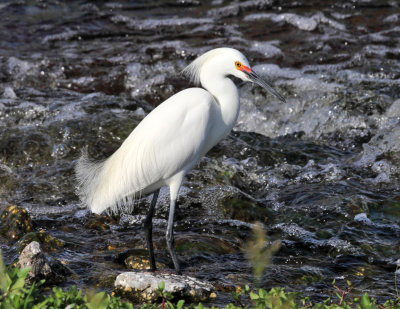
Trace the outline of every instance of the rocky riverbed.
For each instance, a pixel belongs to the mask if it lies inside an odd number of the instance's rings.
[[[347,279],[352,282],[354,296],[364,292],[383,300],[394,297],[396,261],[400,258],[400,97],[400,9],[397,1],[308,1],[304,0],[196,1],[53,1],[2,1],[0,9],[0,205],[3,211],[10,203],[22,207],[28,214],[18,211],[19,221],[8,212],[2,214],[0,225],[0,245],[7,263],[13,262],[24,247],[33,240],[38,241],[45,252],[71,270],[62,284],[111,290],[117,275],[136,265],[146,265],[145,239],[141,225],[149,202],[146,198],[138,201],[131,213],[118,216],[94,215],[81,206],[75,193],[74,163],[86,144],[93,159],[103,159],[115,151],[136,125],[156,106],[173,94],[192,85],[178,73],[197,56],[210,49],[223,46],[235,47],[246,54],[255,71],[272,82],[288,101],[283,104],[259,88],[241,83],[241,114],[233,133],[208,153],[187,177],[182,189],[176,216],[176,246],[186,275],[209,281],[217,288],[217,304],[226,303],[233,288],[254,282],[253,272],[243,249],[251,237],[253,222],[262,222],[268,235],[268,243],[280,242],[281,246],[261,279],[261,287],[281,286],[301,292],[316,300],[335,294],[331,281],[345,288]],[[156,213],[154,236],[157,262],[166,269],[173,267],[166,251],[164,236],[168,211],[168,191],[162,191]],[[133,254],[123,255],[128,248]]]

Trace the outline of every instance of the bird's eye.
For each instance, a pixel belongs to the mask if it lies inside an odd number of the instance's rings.
[[[242,66],[241,62],[237,61],[236,60],[235,65],[237,68],[238,69],[240,69]]]

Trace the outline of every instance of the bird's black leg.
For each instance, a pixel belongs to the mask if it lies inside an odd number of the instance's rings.
[[[176,271],[179,275],[181,273],[179,264],[176,253],[174,247],[173,225],[174,221],[174,213],[175,209],[176,199],[171,198],[170,207],[170,209],[168,223],[166,235],[166,240],[168,248],[169,251]]]
[[[156,270],[156,265],[155,261],[153,245],[152,238],[152,219],[157,201],[160,189],[159,189],[153,193],[153,196],[151,204],[148,212],[144,222],[144,227],[146,240],[148,248],[150,263],[150,268],[151,272]]]

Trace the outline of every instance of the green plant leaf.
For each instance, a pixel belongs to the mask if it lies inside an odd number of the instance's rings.
[[[15,268],[16,270],[16,274],[18,278],[24,278],[24,280],[27,276],[27,275],[32,268],[28,267],[24,268],[21,269]]]
[[[259,297],[261,298],[265,298],[267,296],[267,292],[263,289],[259,289]]]
[[[260,298],[259,295],[253,292],[250,292],[250,296],[251,300],[256,300]]]
[[[25,283],[25,278],[23,277],[18,278],[13,284],[12,283],[11,290],[18,290],[24,287]]]
[[[5,265],[3,260],[1,248],[0,251],[0,291],[5,291],[8,289],[9,285],[8,280],[10,278],[7,278],[8,276]]]
[[[12,282],[13,282],[8,273],[6,273],[5,276],[5,289],[3,291],[5,292],[9,290],[12,284]]]
[[[363,309],[368,309],[373,308],[373,307],[369,298],[368,294],[366,293],[361,297],[360,306]]]
[[[86,303],[87,307],[90,309],[106,309],[109,303],[108,296],[105,292],[100,292],[91,297],[90,301]]]
[[[184,300],[179,300],[176,306],[176,309],[180,309],[184,307],[183,306],[185,302]]]
[[[164,281],[160,281],[158,285],[158,290],[162,292],[163,290],[164,292],[165,286],[165,282]]]

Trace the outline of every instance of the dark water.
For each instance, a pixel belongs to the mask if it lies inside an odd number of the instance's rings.
[[[277,240],[283,244],[262,278],[262,287],[283,286],[291,290],[301,291],[315,300],[334,295],[332,279],[343,288],[347,279],[353,282],[353,295],[367,292],[382,301],[396,296],[395,281],[396,262],[400,257],[400,125],[400,9],[397,1],[234,1],[175,1],[4,1],[0,3],[0,130],[0,205],[15,203],[29,210],[38,228],[63,241],[64,247],[49,253],[65,262],[74,273],[64,285],[76,284],[82,288],[96,286],[109,291],[117,274],[127,269],[113,258],[127,248],[144,248],[144,236],[140,225],[146,206],[145,201],[136,207],[133,216],[125,215],[115,219],[95,217],[81,207],[75,193],[73,167],[82,147],[88,145],[92,158],[102,159],[114,152],[129,133],[151,109],[173,94],[191,85],[178,73],[198,55],[212,48],[224,46],[234,47],[245,53],[256,71],[272,81],[288,102],[283,104],[259,89],[247,84],[240,85],[242,110],[235,131],[211,151],[188,176],[181,191],[177,216],[176,243],[186,273],[209,280],[219,286],[236,286],[253,282],[252,271],[241,249],[251,236],[251,223],[259,221],[265,225],[270,242]],[[169,259],[165,255],[164,233],[168,208],[168,192],[162,192],[156,216],[155,240],[157,259],[171,267]],[[8,262],[16,256],[18,244],[2,237],[1,246]],[[219,303],[225,303],[230,292],[219,292]]]

